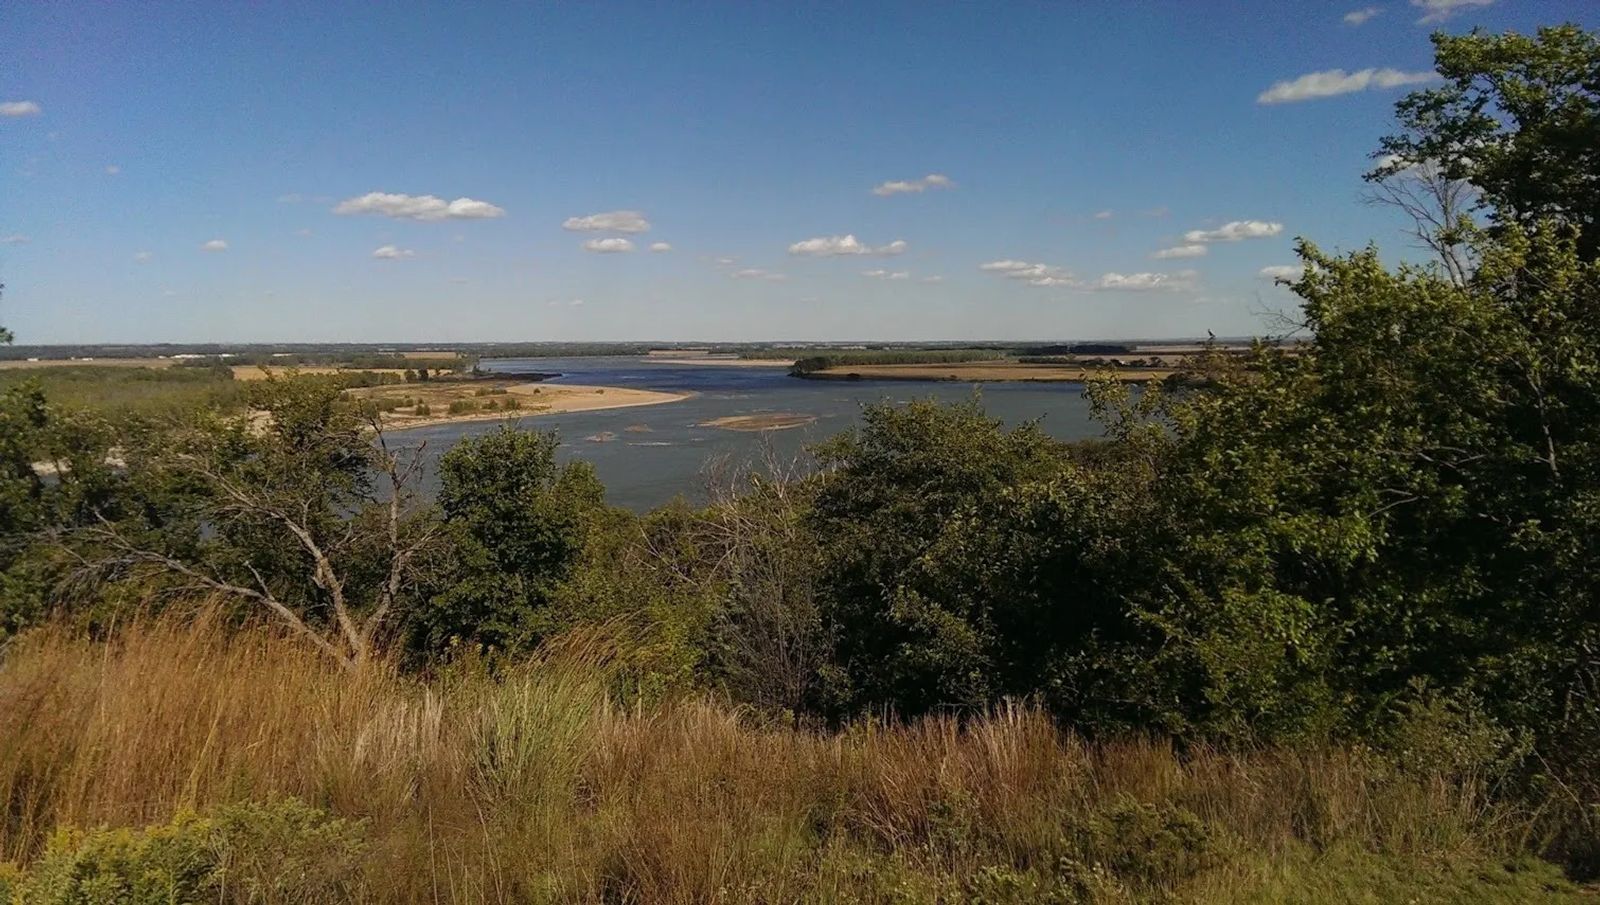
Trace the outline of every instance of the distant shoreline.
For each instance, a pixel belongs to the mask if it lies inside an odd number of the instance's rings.
[[[1035,365],[1016,363],[977,362],[973,363],[890,364],[843,365],[796,375],[800,379],[830,381],[880,380],[887,381],[981,383],[1082,383],[1098,377],[1108,377],[1124,383],[1142,384],[1163,379],[1177,372],[1175,368],[1129,368]]]

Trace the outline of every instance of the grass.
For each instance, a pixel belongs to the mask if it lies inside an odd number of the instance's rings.
[[[29,381],[36,381],[53,404],[67,408],[111,414],[162,414],[206,408],[231,410],[243,407],[245,389],[234,381],[208,369],[135,367],[111,365],[64,365],[44,368],[0,369],[0,393]]]
[[[1019,706],[966,722],[937,717],[904,727],[865,723],[834,734],[773,727],[706,696],[617,704],[599,643],[573,641],[535,661],[494,674],[468,663],[422,681],[382,661],[350,674],[268,627],[232,628],[205,611],[187,621],[168,616],[123,626],[109,644],[48,627],[17,640],[0,661],[0,859],[30,867],[59,827],[142,827],[191,809],[200,813],[291,796],[362,825],[365,842],[348,883],[351,900],[379,902],[1106,902],[1585,901],[1585,894],[1546,864],[1516,858],[1521,818],[1490,803],[1473,777],[1406,774],[1356,749],[1174,750],[1165,742],[1138,738],[1093,743],[1058,730],[1038,713]]]

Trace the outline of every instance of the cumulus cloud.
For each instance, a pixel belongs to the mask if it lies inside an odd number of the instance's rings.
[[[42,115],[42,108],[37,102],[29,100],[13,101],[0,102],[0,117],[12,118]]]
[[[1271,104],[1297,102],[1340,95],[1374,89],[1385,89],[1429,82],[1438,79],[1436,72],[1406,72],[1390,68],[1367,68],[1353,72],[1347,72],[1342,69],[1333,69],[1305,74],[1292,80],[1278,82],[1258,95],[1257,104]]]
[[[412,257],[416,254],[413,250],[400,248],[394,245],[384,245],[374,250],[371,255],[374,258],[388,260],[398,260]]]
[[[594,214],[581,217],[571,217],[563,222],[563,228],[569,231],[640,233],[650,230],[650,223],[640,211],[620,210]]]
[[[1284,228],[1282,223],[1251,220],[1229,222],[1216,229],[1208,230],[1193,230],[1185,233],[1183,237],[1186,243],[1234,242],[1249,239],[1267,238],[1279,235]]]
[[[111,164],[113,165],[107,165],[104,169],[105,173],[109,175],[116,175],[120,173],[121,169],[119,165]]]
[[[153,257],[152,253],[146,250],[141,250],[133,255],[133,261],[140,263],[144,263],[150,261]]]
[[[1094,291],[1180,291],[1194,289],[1198,272],[1191,270],[1184,270],[1171,273],[1147,272],[1124,274],[1113,272],[1106,273],[1096,280],[1086,284],[1082,288]]]
[[[1157,259],[1174,259],[1191,258],[1204,256],[1209,252],[1206,244],[1192,243],[1165,248],[1152,253],[1151,257]]]
[[[659,253],[671,251],[673,247],[670,243],[664,242],[654,242],[649,247],[649,251]]]
[[[850,255],[891,256],[900,254],[908,250],[908,244],[903,240],[895,240],[885,245],[873,247],[862,243],[852,234],[840,236],[817,237],[797,242],[789,246],[789,254],[804,256],[845,256]]]
[[[1039,287],[1072,286],[1077,282],[1071,272],[1057,266],[1009,259],[984,263],[979,266],[980,270],[1000,275],[1006,278],[1022,281],[1032,286]]]
[[[932,284],[944,282],[944,277],[940,275],[933,275],[921,278],[920,278],[919,282],[927,284]]]
[[[909,280],[911,276],[910,272],[906,271],[890,271],[879,269],[874,270],[863,271],[862,275],[869,278],[875,279],[898,280]]]
[[[730,273],[731,278],[740,279],[774,281],[782,281],[788,279],[785,274],[773,272],[760,268],[747,268]]]
[[[1107,209],[1096,212],[1093,216],[1095,220],[1106,220],[1111,219],[1114,215],[1114,211]]]
[[[1431,24],[1444,21],[1467,9],[1486,7],[1493,4],[1497,0],[1411,0],[1411,5],[1423,11],[1424,15],[1417,20],[1417,24]]]
[[[953,188],[955,184],[948,177],[941,174],[929,174],[921,179],[898,181],[890,181],[882,183],[872,189],[872,193],[881,197],[887,197],[898,194],[913,193],[921,193],[931,189],[940,189]]]
[[[1359,26],[1382,13],[1382,9],[1374,6],[1369,6],[1346,13],[1343,17],[1343,22],[1348,25]]]
[[[430,195],[412,195],[396,193],[372,192],[365,195],[344,200],[332,210],[337,215],[375,215],[421,221],[498,218],[506,215],[503,209],[488,202],[464,197],[449,201]]]
[[[632,252],[635,246],[632,241],[625,238],[615,237],[591,239],[584,242],[582,246],[586,251],[603,254]]]
[[[1291,265],[1275,265],[1262,268],[1257,274],[1260,278],[1276,282],[1283,281],[1287,282],[1299,280],[1304,273],[1304,264],[1293,264]]]
[[[219,239],[213,239],[203,243],[200,247],[202,251],[211,252],[222,252],[228,250],[229,246],[225,240]]]
[[[13,234],[0,237],[0,245],[16,245],[29,243],[32,237],[21,234]]]

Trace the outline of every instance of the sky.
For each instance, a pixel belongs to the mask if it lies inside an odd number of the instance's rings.
[[[1397,213],[1364,202],[1361,177],[1400,97],[1432,80],[1430,32],[1600,23],[1595,0],[1385,0],[1378,2],[1083,0],[1079,2],[388,4],[17,3],[0,3],[0,319],[22,343],[407,341],[1096,339],[1273,333],[1295,298],[1271,278],[1294,266],[1297,237],[1343,252],[1377,243],[1387,261],[1415,258]]]

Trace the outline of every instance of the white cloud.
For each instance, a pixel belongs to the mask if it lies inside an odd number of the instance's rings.
[[[626,238],[614,237],[591,239],[582,244],[583,249],[591,252],[605,254],[630,252],[634,250],[634,243]]]
[[[1424,12],[1423,16],[1417,20],[1417,24],[1431,24],[1444,21],[1467,9],[1486,7],[1493,4],[1496,0],[1411,0],[1411,4]]]
[[[787,279],[786,275],[759,268],[747,268],[732,272],[730,276],[737,279],[743,279],[773,281],[782,281]]]
[[[938,189],[953,188],[955,184],[947,177],[941,174],[930,174],[919,179],[903,181],[891,181],[882,183],[872,189],[872,193],[881,197],[886,197],[898,194],[913,193],[921,193],[930,189]]]
[[[1348,25],[1359,26],[1382,13],[1380,7],[1369,6],[1346,13],[1343,17],[1343,22]]]
[[[202,251],[211,252],[222,252],[228,250],[229,246],[225,240],[219,239],[212,239],[202,244],[200,247]]]
[[[412,257],[416,254],[413,250],[400,248],[394,245],[384,245],[374,250],[371,255],[374,258],[388,260],[398,260]]]
[[[459,219],[486,219],[505,216],[503,209],[491,203],[464,197],[449,201],[430,195],[413,195],[394,193],[372,192],[365,195],[344,200],[333,209],[334,214],[349,215],[371,214],[394,218],[427,221]]]
[[[1195,288],[1197,272],[1192,270],[1184,270],[1172,273],[1145,272],[1126,274],[1111,272],[1106,273],[1096,280],[1081,287],[1093,291],[1181,291]]]
[[[1390,68],[1368,68],[1349,73],[1342,69],[1333,69],[1305,74],[1292,80],[1278,82],[1258,95],[1257,104],[1290,103],[1335,96],[1372,89],[1386,89],[1435,81],[1439,76],[1433,71],[1406,72]]]
[[[19,117],[36,116],[42,114],[42,108],[38,103],[30,100],[14,101],[0,102],[0,117],[14,118]]]
[[[1277,236],[1283,231],[1283,223],[1249,220],[1247,221],[1232,221],[1216,229],[1208,230],[1193,230],[1185,233],[1183,239],[1188,243],[1229,242]]]
[[[113,165],[107,165],[104,169],[105,173],[109,175],[116,175],[120,173],[121,169],[119,165],[111,164]]]
[[[737,259],[732,257],[720,257],[715,259],[714,263],[720,266],[731,266],[737,263]]]
[[[863,276],[875,279],[900,280],[909,280],[911,276],[910,272],[906,271],[889,271],[880,269],[863,271]]]
[[[313,231],[309,228],[296,229],[295,234],[302,237],[309,237],[313,235]]]
[[[571,217],[563,222],[563,228],[569,231],[640,233],[650,230],[650,223],[640,211],[620,210],[594,214],[581,217]]]
[[[1161,249],[1151,254],[1153,259],[1175,259],[1201,257],[1209,253],[1206,244],[1197,244],[1180,245]]]
[[[1275,281],[1292,281],[1300,279],[1304,271],[1304,264],[1295,264],[1291,265],[1275,265],[1262,268],[1258,273],[1259,278]]]
[[[900,254],[908,250],[908,244],[903,240],[896,240],[882,246],[873,247],[860,242],[852,233],[842,236],[816,237],[791,244],[788,250],[791,255],[814,256],[835,256],[854,255],[891,256]]]
[[[133,258],[134,262],[143,263],[150,261],[153,257],[152,253],[146,250],[142,250],[134,254]]]
[[[1023,281],[1032,286],[1041,287],[1067,286],[1076,285],[1076,281],[1072,273],[1056,266],[1008,259],[981,264],[979,270],[998,274],[1007,278]]]
[[[939,275],[934,275],[920,278],[919,282],[927,284],[932,284],[944,282],[944,277]]]
[[[579,298],[571,300],[568,304],[571,307],[580,307],[585,305],[586,303],[584,299]]]
[[[649,250],[652,252],[662,253],[671,251],[673,247],[670,243],[664,242],[656,242],[649,245]]]
[[[1106,220],[1111,219],[1114,215],[1114,211],[1107,209],[1096,212],[1093,216],[1095,220]]]
[[[21,234],[14,234],[0,237],[0,245],[13,245],[26,244],[31,242],[31,237]]]

